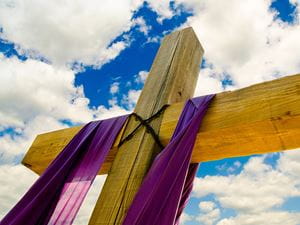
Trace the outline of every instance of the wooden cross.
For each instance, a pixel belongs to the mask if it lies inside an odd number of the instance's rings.
[[[202,162],[232,157],[252,155],[294,149],[300,147],[300,75],[295,75],[255,85],[239,90],[217,94],[209,108],[198,134],[192,157],[192,162]],[[164,145],[168,143],[174,130],[185,101],[192,97],[197,81],[203,50],[192,28],[187,28],[166,36],[163,40],[150,71],[149,75],[135,109],[136,113],[142,117],[147,118],[154,114],[165,104],[171,104],[160,117],[150,123]],[[107,178],[90,220],[89,225],[96,225],[120,224],[138,189],[154,157],[159,151],[158,146],[145,128],[141,128],[130,141],[126,142],[118,149],[117,147],[122,137],[126,137],[139,123],[134,118],[130,118],[115,142],[113,148],[98,174],[108,174]],[[42,173],[49,164],[82,127],[73,127],[65,129],[38,135],[24,158],[22,163],[38,174]]]

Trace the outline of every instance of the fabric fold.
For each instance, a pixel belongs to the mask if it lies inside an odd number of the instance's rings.
[[[0,225],[71,225],[92,183],[128,116],[127,115],[105,120],[92,122],[83,127],[51,164],[15,206],[1,221]],[[193,186],[193,181],[199,164],[190,164],[192,151],[200,124],[205,114],[213,95],[191,99],[186,103],[170,142],[167,146],[155,159],[123,221],[123,225],[177,225],[181,214],[187,202]]]
[[[122,224],[127,225],[171,225],[178,224],[180,216],[187,202],[192,189],[193,180],[199,164],[190,164],[192,152],[199,128],[202,120],[207,110],[208,106],[214,95],[210,95],[192,99],[187,101],[170,142],[156,158],[153,163],[131,205],[126,215]]]
[[[123,126],[128,116],[128,115],[105,120],[92,122],[84,126],[50,165],[29,190],[8,214],[1,220],[0,225],[44,225],[48,224],[55,225],[68,225],[72,223],[93,181],[113,144],[116,137]]]

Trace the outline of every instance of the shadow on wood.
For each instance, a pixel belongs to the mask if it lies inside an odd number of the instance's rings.
[[[199,131],[192,158],[192,162],[201,162],[226,158],[233,157],[267,153],[300,148],[300,75],[294,75],[255,85],[234,91],[217,94],[211,105]],[[74,127],[38,135],[21,163],[40,175],[49,164],[78,131],[82,127]],[[177,103],[170,106],[164,114],[160,130],[160,137],[163,143],[167,144],[174,130],[184,103]],[[114,158],[119,140],[115,142],[114,147],[100,171],[99,174],[103,174],[107,173]]]

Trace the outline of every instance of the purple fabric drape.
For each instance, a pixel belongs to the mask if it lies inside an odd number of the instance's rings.
[[[181,115],[178,123],[170,142],[164,150],[157,156],[143,182],[131,205],[123,222],[123,225],[173,225],[179,223],[179,218],[186,204],[192,189],[193,180],[197,170],[198,164],[190,164],[191,156],[194,144],[200,124],[205,114],[209,104],[214,95],[210,95],[192,99],[187,102]]]
[[[119,132],[126,120],[128,115],[101,121],[97,121],[89,123],[83,128],[79,132],[64,149],[35,183],[16,205],[1,221],[0,225],[44,225],[49,224],[54,225],[68,225],[72,223],[80,206],[101,166],[104,161],[106,156]]]

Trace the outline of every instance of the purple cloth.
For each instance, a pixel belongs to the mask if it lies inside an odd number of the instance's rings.
[[[68,225],[72,223],[86,194],[113,144],[115,139],[126,120],[128,115],[101,121],[97,121],[89,123],[83,128],[79,132],[64,149],[17,204],[1,221],[0,225],[42,225],[51,224]]]
[[[190,164],[191,157],[194,144],[201,122],[205,114],[209,104],[214,95],[210,95],[193,99],[188,101],[185,106],[170,142],[164,150],[157,156],[152,165],[132,203],[123,222],[123,225],[173,225],[179,223],[179,218],[186,204],[192,189],[193,180],[197,170],[198,164]]]

